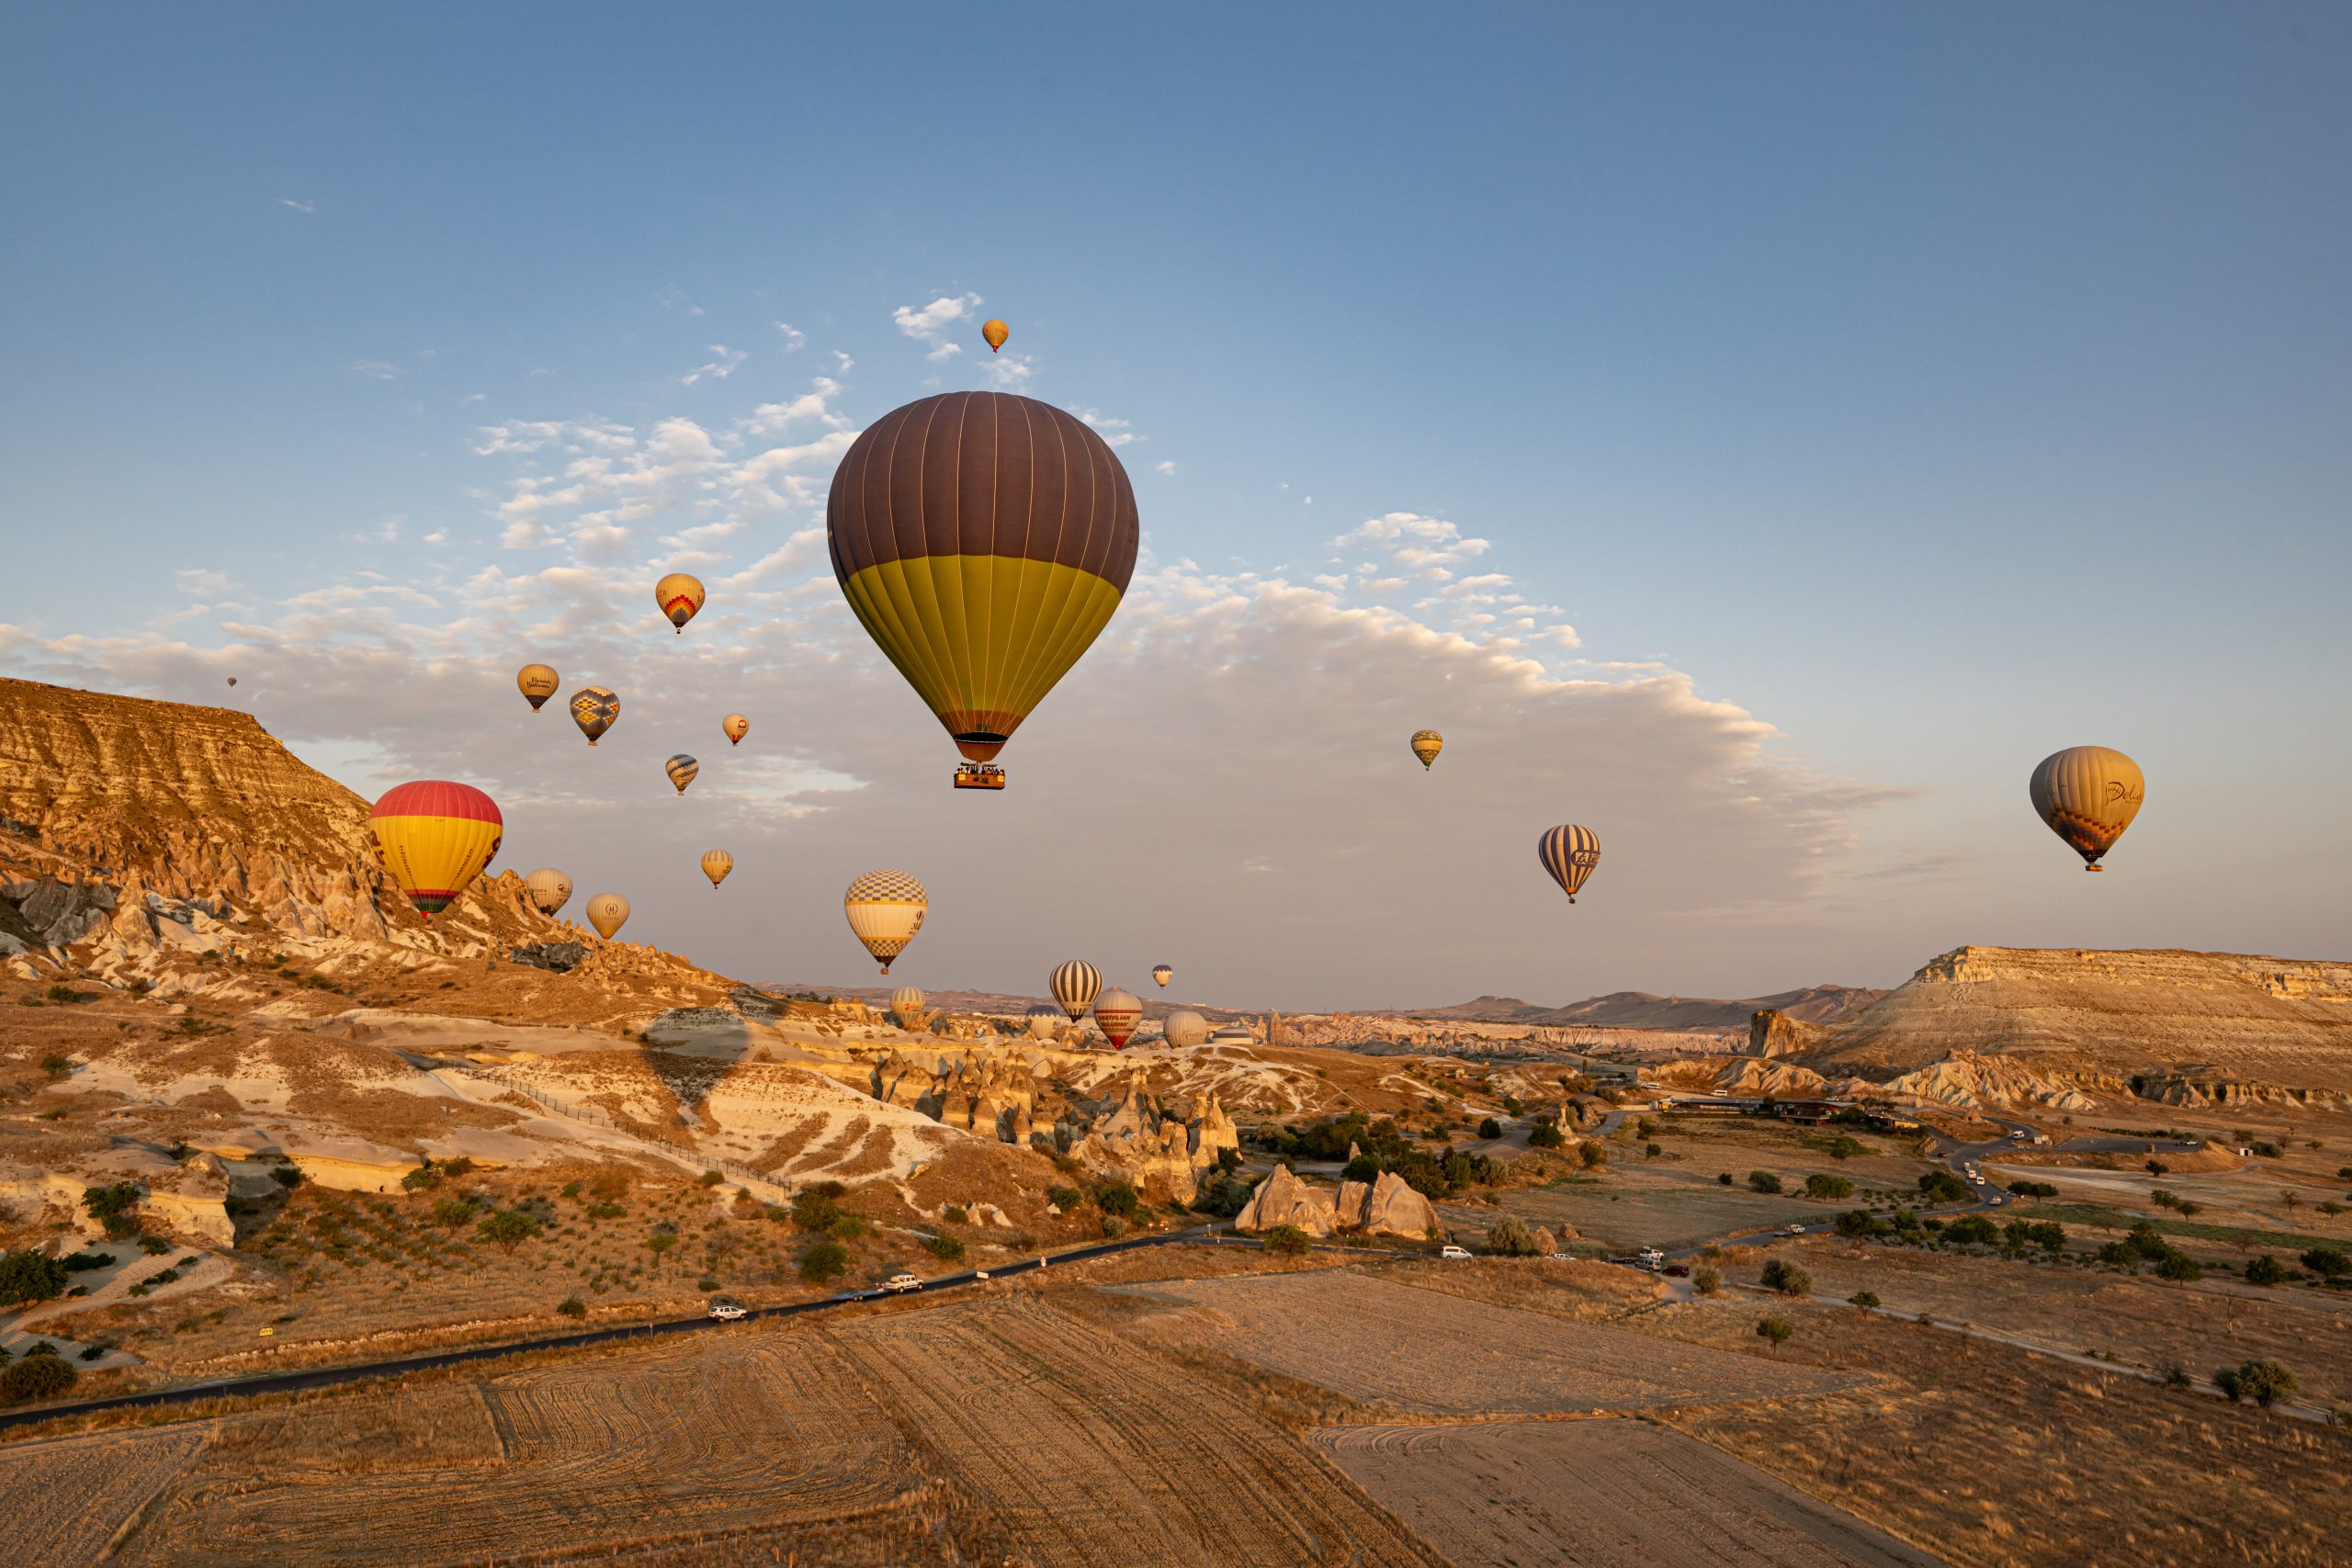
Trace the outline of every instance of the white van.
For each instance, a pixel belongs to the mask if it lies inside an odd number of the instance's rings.
[[[1468,1259],[1473,1256],[1466,1248],[1455,1244],[1446,1244],[1442,1247],[1441,1258],[1450,1259]]]
[[[724,1322],[731,1322],[742,1319],[747,1315],[747,1310],[741,1303],[725,1296],[712,1298],[707,1314],[710,1319]]]

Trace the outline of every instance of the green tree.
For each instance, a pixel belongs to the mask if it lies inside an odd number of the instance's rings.
[[[1769,1171],[1758,1169],[1750,1171],[1747,1179],[1747,1184],[1756,1193],[1777,1194],[1782,1191],[1783,1184],[1780,1176]]]
[[[1558,1127],[1549,1122],[1538,1122],[1530,1131],[1529,1141],[1532,1147],[1544,1149],[1555,1149],[1564,1145],[1565,1138]]]
[[[804,1282],[813,1285],[820,1285],[834,1280],[846,1272],[852,1258],[848,1249],[836,1240],[821,1239],[803,1252],[798,1267],[799,1276]]]
[[[1723,1283],[1723,1278],[1720,1269],[1707,1265],[1702,1265],[1693,1273],[1693,1285],[1699,1294],[1711,1296],[1720,1292]]]
[[[645,1241],[644,1246],[653,1254],[658,1273],[667,1255],[676,1247],[678,1238],[674,1231],[658,1230]]]
[[[1813,1199],[1826,1201],[1840,1201],[1849,1198],[1853,1191],[1853,1182],[1849,1179],[1839,1175],[1817,1173],[1807,1177],[1805,1185],[1807,1195]]]
[[[16,1305],[56,1298],[68,1288],[70,1271],[66,1263],[29,1248],[10,1251],[0,1257],[0,1305]]]
[[[1960,1178],[1948,1169],[1938,1168],[1922,1174],[1917,1182],[1919,1191],[1929,1202],[1954,1202],[1963,1201],[1969,1197],[1969,1188]]]
[[[1525,1223],[1515,1215],[1506,1214],[1492,1224],[1487,1233],[1484,1249],[1490,1254],[1518,1257],[1533,1256],[1540,1250],[1532,1232]]]
[[[2167,1249],[2166,1253],[2157,1260],[2156,1271],[2159,1278],[2169,1281],[2185,1283],[2197,1281],[2203,1277],[2203,1267],[2188,1255],[2177,1249]]]
[[[1883,1233],[1887,1227],[1867,1210],[1849,1210],[1840,1213],[1834,1224],[1838,1235],[1849,1238],[1859,1238]]]
[[[1768,1342],[1776,1356],[1779,1348],[1793,1337],[1794,1327],[1785,1319],[1776,1316],[1768,1316],[1758,1323],[1755,1332]]]
[[[1047,1195],[1049,1203],[1065,1213],[1071,1213],[1083,1204],[1086,1195],[1081,1189],[1066,1186],[1058,1186],[1049,1190]]]
[[[1126,1219],[1135,1216],[1140,1207],[1140,1200],[1134,1187],[1126,1182],[1113,1181],[1102,1184],[1095,1191],[1095,1201],[1103,1213]]]
[[[445,1198],[436,1201],[430,1212],[430,1218],[435,1223],[452,1229],[473,1220],[481,1207],[471,1200],[463,1198]]]
[[[584,1319],[587,1315],[587,1308],[582,1298],[575,1294],[568,1297],[558,1304],[556,1310],[560,1314],[577,1319]]]
[[[1492,1141],[1502,1136],[1502,1129],[1498,1121],[1491,1116],[1482,1120],[1478,1125],[1478,1134],[1481,1139]]]
[[[2278,1400],[2290,1399],[2299,1387],[2299,1378],[2282,1363],[2270,1358],[2245,1361],[2236,1368],[2224,1368],[2214,1373],[2214,1383],[2232,1400],[2250,1399],[2267,1408]]]
[[[964,1241],[953,1235],[939,1235],[926,1238],[923,1245],[933,1257],[944,1262],[956,1262],[963,1259],[966,1250]]]
[[[1866,1310],[1875,1309],[1882,1305],[1881,1300],[1875,1292],[1865,1290],[1857,1292],[1848,1298],[1849,1303],[1859,1308]]]
[[[1809,1272],[1801,1266],[1780,1259],[1771,1259],[1764,1265],[1759,1282],[1766,1288],[1790,1297],[1801,1297],[1810,1293],[1813,1283]]]
[[[2258,1286],[2270,1287],[2284,1283],[2290,1276],[2287,1269],[2273,1256],[2266,1253],[2249,1260],[2245,1267],[2245,1277],[2248,1282]]]
[[[1343,1179],[1367,1184],[1376,1181],[1381,1172],[1381,1166],[1376,1156],[1362,1153],[1347,1163],[1341,1173]]]
[[[1606,1166],[1608,1156],[1606,1149],[1597,1141],[1588,1140],[1578,1145],[1578,1158],[1587,1170],[1598,1170]]]
[[[2301,1265],[2331,1282],[2352,1272],[2352,1254],[2340,1247],[2330,1245],[2321,1245],[2301,1254]]]
[[[101,1187],[86,1188],[84,1194],[84,1205],[91,1216],[101,1223],[107,1236],[116,1239],[124,1239],[138,1235],[141,1227],[135,1212],[141,1194],[137,1183],[126,1180]]]
[[[1277,1224],[1264,1234],[1263,1242],[1267,1250],[1285,1256],[1304,1256],[1309,1249],[1309,1237],[1306,1232],[1297,1226],[1289,1224]]]
[[[477,1227],[477,1234],[483,1240],[498,1246],[503,1253],[511,1256],[520,1242],[541,1234],[541,1224],[533,1215],[520,1209],[509,1209],[497,1212],[483,1219]]]
[[[52,1398],[72,1389],[78,1376],[72,1365],[50,1348],[39,1347],[0,1371],[0,1400],[11,1402]]]

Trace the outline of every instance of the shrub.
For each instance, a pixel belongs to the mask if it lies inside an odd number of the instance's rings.
[[[429,1214],[434,1223],[451,1228],[461,1225],[474,1219],[480,1208],[472,1200],[461,1198],[446,1198],[435,1202]]]
[[[2011,1194],[2044,1198],[2055,1198],[2058,1190],[2054,1184],[2030,1180],[2018,1180],[2009,1184],[2008,1190]]]
[[[949,1204],[943,1209],[943,1218],[945,1223],[956,1224],[969,1224],[969,1211],[962,1205]]]
[[[1849,1198],[1853,1191],[1853,1184],[1850,1179],[1838,1175],[1817,1173],[1807,1177],[1805,1186],[1807,1197],[1826,1201],[1840,1201]]]
[[[1943,1230],[1943,1240],[1958,1245],[1991,1244],[1998,1238],[1998,1234],[1990,1220],[1984,1216],[1971,1214],[1953,1220]]]
[[[1694,1271],[1693,1278],[1694,1288],[1702,1295],[1713,1295],[1718,1293],[1722,1290],[1723,1277],[1720,1269],[1708,1265],[1702,1265]]]
[[[71,1059],[62,1055],[53,1054],[44,1057],[40,1064],[43,1071],[52,1077],[59,1078],[66,1077],[71,1072],[72,1065]]]
[[[1808,1272],[1803,1267],[1780,1259],[1771,1259],[1765,1264],[1759,1281],[1764,1287],[1787,1296],[1801,1297],[1810,1293],[1813,1282]]]
[[[271,1173],[274,1180],[280,1186],[290,1190],[300,1185],[303,1179],[300,1169],[294,1165],[281,1165],[273,1168]]]
[[[1839,1135],[1828,1145],[1826,1151],[1833,1157],[1841,1161],[1866,1154],[1869,1150],[1859,1140],[1848,1135]]]
[[[0,1304],[14,1305],[47,1300],[62,1294],[68,1285],[69,1265],[28,1247],[0,1255]]]
[[[1295,1225],[1277,1224],[1264,1234],[1263,1242],[1268,1250],[1285,1256],[1304,1256],[1309,1249],[1310,1238],[1306,1231]]]
[[[1734,1185],[1734,1178],[1730,1172],[1726,1171],[1719,1173],[1716,1179],[1719,1184],[1727,1187]]]
[[[1848,1298],[1849,1303],[1859,1308],[1867,1310],[1878,1308],[1882,1304],[1881,1300],[1875,1292],[1865,1290],[1855,1293]]]
[[[1514,1215],[1506,1214],[1487,1229],[1484,1249],[1492,1254],[1515,1257],[1535,1256],[1539,1249],[1532,1232],[1523,1221]]]
[[[1755,1332],[1768,1342],[1776,1356],[1779,1348],[1792,1337],[1794,1329],[1787,1320],[1777,1316],[1768,1316],[1758,1323]]]
[[[828,1239],[819,1241],[803,1254],[799,1263],[799,1275],[803,1281],[811,1284],[822,1284],[838,1278],[847,1270],[851,1260],[848,1249],[836,1241]]]
[[[2286,1281],[2290,1272],[2272,1255],[2265,1254],[2249,1260],[2245,1269],[2245,1277],[2249,1283],[2265,1287],[2276,1286]]]
[[[1479,1137],[1486,1140],[1498,1139],[1502,1134],[1502,1129],[1498,1121],[1491,1117],[1487,1117],[1480,1122],[1477,1129]]]
[[[1946,1168],[1928,1171],[1918,1178],[1918,1190],[1929,1202],[1951,1202],[1963,1201],[1969,1197],[1968,1186],[1957,1176]]]
[[[2152,1222],[2142,1221],[2132,1226],[2126,1239],[2144,1259],[2158,1259],[2173,1249]]]
[[[412,1191],[424,1190],[439,1185],[442,1178],[428,1159],[416,1169],[409,1172],[402,1177],[401,1184],[404,1190]],[[578,1183],[574,1183],[571,1188],[576,1190]]]
[[[1102,1235],[1106,1238],[1115,1238],[1125,1234],[1128,1223],[1116,1215],[1105,1214],[1101,1218]]]
[[[495,1213],[483,1219],[477,1227],[477,1233],[483,1240],[499,1246],[503,1251],[510,1256],[521,1242],[542,1234],[540,1223],[531,1214],[520,1209],[509,1209]]]
[[[1587,1169],[1597,1170],[1606,1166],[1608,1156],[1607,1150],[1597,1141],[1588,1140],[1578,1145],[1578,1156],[1581,1163]]]
[[[584,1319],[588,1314],[587,1306],[577,1294],[566,1298],[557,1305],[555,1310],[559,1314],[576,1319]]]
[[[1747,1186],[1757,1193],[1778,1194],[1783,1190],[1782,1179],[1771,1172],[1759,1169],[1751,1171],[1747,1178]]]
[[[1377,1180],[1382,1169],[1377,1158],[1370,1155],[1359,1154],[1355,1158],[1348,1162],[1341,1173],[1344,1179],[1367,1184]]]
[[[923,1243],[925,1249],[937,1258],[945,1262],[961,1261],[965,1256],[965,1244],[961,1239],[951,1235],[941,1235],[929,1237]]]
[[[1067,1213],[1074,1211],[1084,1203],[1085,1194],[1080,1188],[1061,1186],[1050,1189],[1047,1194],[1049,1203]]]
[[[92,999],[94,994],[78,992],[69,986],[62,984],[53,984],[46,991],[47,999],[51,1002],[71,1005]]]
[[[1106,1182],[1096,1189],[1095,1201],[1103,1213],[1131,1219],[1136,1214],[1140,1206],[1138,1196],[1133,1186],[1124,1182]]]
[[[2302,1265],[2323,1278],[2332,1281],[2352,1272],[2352,1254],[2338,1247],[2323,1245],[2305,1251],[2300,1256]]]
[[[825,1228],[824,1234],[842,1240],[851,1240],[869,1233],[869,1228],[865,1223],[855,1215],[837,1211],[835,1216]]]
[[[75,1254],[63,1259],[63,1267],[70,1271],[80,1272],[107,1267],[117,1260],[113,1255],[102,1252],[89,1251]]]
[[[11,1402],[51,1398],[71,1390],[78,1377],[72,1364],[51,1350],[42,1354],[38,1348],[0,1371],[0,1399]]]
[[[2142,1256],[2138,1248],[2127,1241],[2116,1241],[2104,1244],[2094,1256],[2100,1264],[2136,1273]]]
[[[2215,1382],[2232,1400],[2249,1399],[2267,1408],[2278,1401],[2291,1398],[2299,1387],[2299,1378],[2282,1363],[2270,1358],[2245,1361],[2234,1369],[2224,1369],[2215,1374]]]
[[[2145,1162],[2145,1168],[2151,1175],[2160,1177],[2168,1174],[2170,1167],[2165,1162],[2155,1159],[2150,1159]]]
[[[124,1239],[138,1234],[141,1227],[134,1212],[141,1196],[138,1184],[127,1180],[102,1187],[85,1189],[84,1205],[92,1217],[100,1221],[109,1238]]]
[[[843,1215],[837,1203],[814,1188],[795,1194],[791,1203],[791,1215],[795,1224],[805,1231],[824,1232]]]
[[[1564,1135],[1555,1124],[1547,1122],[1538,1123],[1530,1130],[1529,1140],[1532,1148],[1555,1149],[1563,1146],[1566,1141]]]
[[[141,1235],[138,1239],[138,1245],[141,1252],[149,1256],[160,1256],[170,1250],[170,1245],[164,1237]]]
[[[714,1169],[705,1171],[696,1180],[698,1185],[704,1188],[712,1188],[723,1183],[726,1178],[720,1171]]]

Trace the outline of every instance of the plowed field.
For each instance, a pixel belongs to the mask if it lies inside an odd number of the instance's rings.
[[[1510,1421],[1437,1427],[1325,1427],[1313,1436],[1357,1482],[1464,1568],[1540,1563],[1578,1568],[1669,1568],[1734,1562],[1769,1568],[1935,1568],[1935,1560],[1740,1461],[1688,1437],[1637,1421]]]
[[[924,1448],[1039,1562],[1102,1565],[1181,1563],[1290,1564],[1434,1564],[1438,1562],[1307,1446],[1227,1394],[1091,1326],[1020,1298],[875,1319],[840,1331],[838,1339]]]
[[[96,1560],[118,1530],[204,1446],[206,1428],[184,1426],[126,1435],[98,1434],[0,1451],[0,1497],[7,1501],[6,1560],[27,1568],[75,1568]]]
[[[1226,1352],[1282,1374],[1397,1412],[1437,1415],[1559,1414],[1798,1396],[1854,1387],[1854,1377],[1541,1314],[1489,1304],[1401,1285],[1347,1269],[1113,1287],[1208,1308],[1233,1325]]]

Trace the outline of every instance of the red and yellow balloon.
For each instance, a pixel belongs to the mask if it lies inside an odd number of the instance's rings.
[[[503,841],[503,818],[494,802],[483,792],[467,784],[447,781],[414,781],[393,787],[373,806],[368,825],[386,869],[395,884],[426,919],[456,899],[487,868]]]

